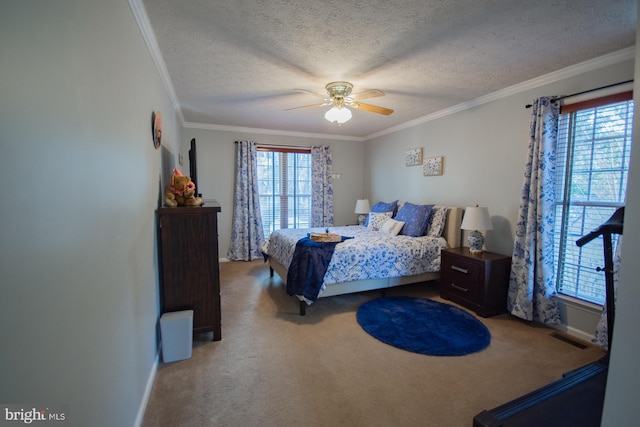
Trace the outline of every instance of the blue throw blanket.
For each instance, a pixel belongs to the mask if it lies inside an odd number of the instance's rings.
[[[316,301],[324,280],[324,276],[331,260],[335,247],[339,242],[319,242],[313,241],[307,234],[307,237],[300,239],[296,244],[292,260],[287,273],[287,295],[302,295],[309,301]],[[348,237],[342,236],[341,242],[352,237]]]

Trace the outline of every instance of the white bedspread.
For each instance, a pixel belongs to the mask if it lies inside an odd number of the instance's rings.
[[[361,226],[345,226],[343,227],[330,227],[330,232],[355,238],[340,243],[336,247],[324,278],[324,285],[361,280],[417,275],[428,272],[440,271],[440,250],[448,247],[446,240],[441,237],[424,237],[393,236]],[[288,269],[291,262],[297,241],[310,233],[323,233],[325,228],[312,228],[310,229],[284,229],[275,231],[268,237],[263,247],[263,252],[277,261]]]

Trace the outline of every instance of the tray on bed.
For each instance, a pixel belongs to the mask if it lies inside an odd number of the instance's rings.
[[[342,240],[342,236],[340,234],[330,233],[310,233],[310,239],[316,242],[339,242]]]

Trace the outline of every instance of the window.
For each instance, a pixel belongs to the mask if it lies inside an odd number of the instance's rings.
[[[555,244],[557,265],[556,282],[559,293],[602,305],[606,301],[605,273],[597,271],[596,267],[604,267],[603,238],[593,240],[581,248],[576,245],[576,240],[604,223],[619,207],[624,205],[632,140],[633,102],[629,93],[621,94],[566,106],[561,109],[559,121],[558,140],[556,155],[556,201]],[[613,235],[614,249],[618,237]]]
[[[300,149],[289,149],[265,147],[258,147],[257,159],[258,163],[257,168],[261,214],[265,236],[278,229],[285,228],[309,228],[311,221],[311,202],[312,198],[311,187],[311,155],[310,150]]]

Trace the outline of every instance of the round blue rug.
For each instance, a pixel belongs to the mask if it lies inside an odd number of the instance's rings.
[[[482,350],[490,344],[491,336],[489,331],[483,323],[467,312],[454,306],[423,298],[407,297],[383,297],[365,303],[358,308],[356,316],[358,322],[365,331],[382,342],[407,351],[434,356],[459,356],[464,355]]]

